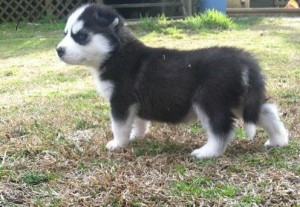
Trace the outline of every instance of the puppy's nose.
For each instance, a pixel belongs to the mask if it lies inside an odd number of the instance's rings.
[[[65,54],[65,48],[61,47],[59,47],[55,50],[57,50],[57,53],[60,58]]]

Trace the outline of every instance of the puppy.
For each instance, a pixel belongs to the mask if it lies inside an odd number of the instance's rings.
[[[74,65],[84,65],[92,68],[98,92],[110,103],[113,138],[107,145],[107,149],[112,151],[125,146],[133,139],[144,136],[147,130],[149,121],[166,122],[176,124],[182,122],[195,115],[202,124],[207,133],[208,141],[202,147],[193,151],[192,155],[197,158],[216,157],[222,154],[234,136],[234,123],[236,119],[243,119],[248,139],[253,139],[255,135],[256,125],[261,126],[268,133],[269,139],[264,145],[269,146],[284,146],[288,144],[288,133],[279,118],[276,106],[267,102],[265,94],[265,85],[259,65],[250,54],[240,49],[229,47],[214,47],[189,51],[181,51],[162,48],[151,48],[146,46],[131,34],[129,30],[124,26],[124,20],[116,11],[108,7],[94,4],[88,4],[80,7],[69,17],[64,31],[65,37],[57,47],[57,54],[62,61]]]

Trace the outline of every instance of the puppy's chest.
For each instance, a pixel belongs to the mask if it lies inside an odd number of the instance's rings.
[[[112,95],[114,89],[114,85],[112,81],[106,80],[102,80],[99,75],[95,74],[95,82],[97,91],[100,95],[101,96],[107,101],[109,101]]]

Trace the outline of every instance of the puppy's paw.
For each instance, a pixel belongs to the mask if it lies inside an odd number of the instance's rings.
[[[139,136],[135,135],[137,134],[131,133],[130,137],[130,141],[133,141],[139,138]]]
[[[267,147],[283,147],[288,145],[289,140],[288,135],[288,131],[282,126],[279,131],[281,132],[276,135],[272,137],[266,142],[265,142],[264,146]]]
[[[122,144],[119,142],[113,139],[114,140],[109,141],[106,146],[107,150],[112,151],[114,151],[121,148],[122,147],[124,147],[124,144]]]
[[[250,123],[246,123],[244,127],[246,132],[247,138],[248,140],[253,141],[255,137],[256,132],[256,128],[255,124]]]
[[[143,138],[147,132],[148,124],[144,126],[137,129],[135,127],[131,132],[130,137],[130,141],[137,140],[135,139]]]
[[[264,146],[267,147],[283,147],[288,145],[288,140],[282,140],[275,142],[277,141],[273,141],[269,140],[265,142]]]
[[[191,156],[195,157],[197,159],[209,158],[221,156],[220,155],[223,153],[216,150],[210,149],[205,146],[202,146],[204,147],[194,150],[191,154]]]
[[[130,135],[130,141],[133,141],[143,137],[144,135],[144,133],[139,133],[133,130]]]

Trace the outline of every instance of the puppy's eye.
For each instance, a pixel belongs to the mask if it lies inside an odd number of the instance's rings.
[[[77,34],[77,36],[78,40],[82,42],[86,40],[88,36],[88,34],[87,33],[83,33],[81,32]]]

